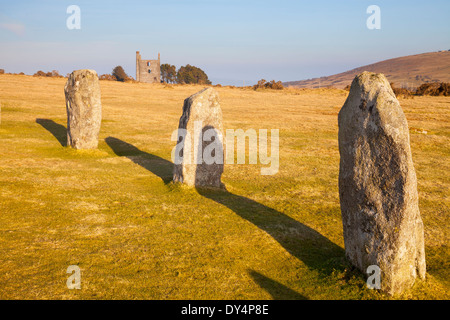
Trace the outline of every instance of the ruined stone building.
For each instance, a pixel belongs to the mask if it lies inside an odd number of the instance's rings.
[[[160,55],[158,52],[158,60],[141,60],[141,56],[139,51],[136,51],[136,80],[140,82],[151,83],[161,83],[160,60]]]

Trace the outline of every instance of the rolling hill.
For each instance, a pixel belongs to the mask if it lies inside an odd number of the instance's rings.
[[[407,56],[386,60],[357,68],[341,73],[324,77],[298,81],[292,81],[283,83],[284,86],[303,88],[312,88],[332,86],[338,88],[344,88],[351,83],[355,75],[367,71],[385,74],[390,82],[395,83],[397,87],[415,88],[423,83],[436,82],[450,82],[450,51],[440,51]]]

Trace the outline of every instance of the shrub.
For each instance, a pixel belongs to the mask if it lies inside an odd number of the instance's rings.
[[[57,70],[54,70],[50,72],[44,72],[40,70],[33,75],[34,76],[51,77],[62,77]]]
[[[273,80],[269,82],[268,82],[264,79],[262,79],[258,81],[256,85],[253,86],[254,91],[255,90],[260,89],[266,88],[264,89],[269,89],[280,90],[284,89],[284,86],[283,86],[281,81],[277,81]]]
[[[117,81],[117,78],[114,76],[110,74],[104,74],[99,76],[99,80],[106,80],[113,81]]]
[[[393,82],[390,83],[392,89],[394,93],[397,97],[401,96],[406,97],[412,97],[414,94],[414,92],[409,90],[405,88],[401,88],[395,87]]]
[[[163,64],[160,66],[161,76],[161,80],[166,83],[175,83],[176,81],[177,71],[175,66],[173,65],[167,64]]]
[[[284,88],[281,81],[274,82],[276,81],[274,80],[272,80],[268,86],[270,88],[276,90],[280,90],[284,89]]]
[[[127,74],[126,74],[124,70],[121,66],[117,66],[113,69],[112,74],[117,80],[118,81],[122,81],[122,82],[128,79],[129,78]]]
[[[32,75],[35,76],[41,76],[45,77],[46,75],[46,73],[40,70],[38,71],[34,74]]]
[[[188,64],[188,65],[180,67],[177,73],[177,83],[182,84],[206,84],[210,85],[212,81],[209,81],[208,77],[204,71],[198,67],[192,66]]]
[[[418,87],[415,94],[420,95],[441,96],[449,96],[450,94],[450,83],[446,83],[440,82],[442,83],[425,83]]]
[[[52,70],[51,75],[51,77],[58,77],[58,78],[62,77],[57,70]]]

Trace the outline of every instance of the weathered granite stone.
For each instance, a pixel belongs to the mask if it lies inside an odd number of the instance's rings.
[[[408,124],[401,107],[384,75],[364,72],[353,79],[349,95],[338,116],[340,161],[339,188],[346,255],[350,262],[364,273],[370,265],[377,265],[381,271],[381,290],[390,294],[397,294],[412,286],[417,276],[425,278],[426,266],[425,262],[423,225],[420,215],[418,204],[417,182],[411,154]]]
[[[174,173],[173,178],[174,182],[181,182],[190,186],[205,187],[222,188],[221,176],[223,172],[223,137],[222,114],[220,106],[218,93],[212,88],[206,88],[184,100],[183,112],[179,122],[178,135],[178,144],[175,150],[174,161]]]
[[[70,75],[65,86],[66,107],[67,115],[67,145],[77,149],[94,149],[98,147],[98,136],[100,129],[102,114],[100,85],[96,71],[84,69],[73,71]]]

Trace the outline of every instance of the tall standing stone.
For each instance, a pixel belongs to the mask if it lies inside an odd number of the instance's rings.
[[[98,136],[100,129],[102,115],[100,86],[98,77],[96,71],[84,69],[73,71],[70,75],[65,86],[65,90],[67,118],[67,145],[77,149],[94,149],[98,147]]]
[[[365,274],[369,265],[379,266],[381,273],[381,290],[390,294],[397,294],[412,286],[417,276],[424,279],[426,270],[424,247],[424,232],[418,204],[417,182],[411,154],[408,124],[400,105],[384,75],[364,72],[353,79],[349,95],[338,116],[340,161],[339,188],[346,257]]]
[[[179,121],[179,126],[177,135],[178,143],[175,149],[174,162],[174,173],[173,180],[176,182],[181,182],[190,186],[221,188],[223,185],[221,181],[221,176],[223,172],[223,136],[222,113],[220,106],[218,93],[212,88],[206,88],[184,100],[182,116]]]

